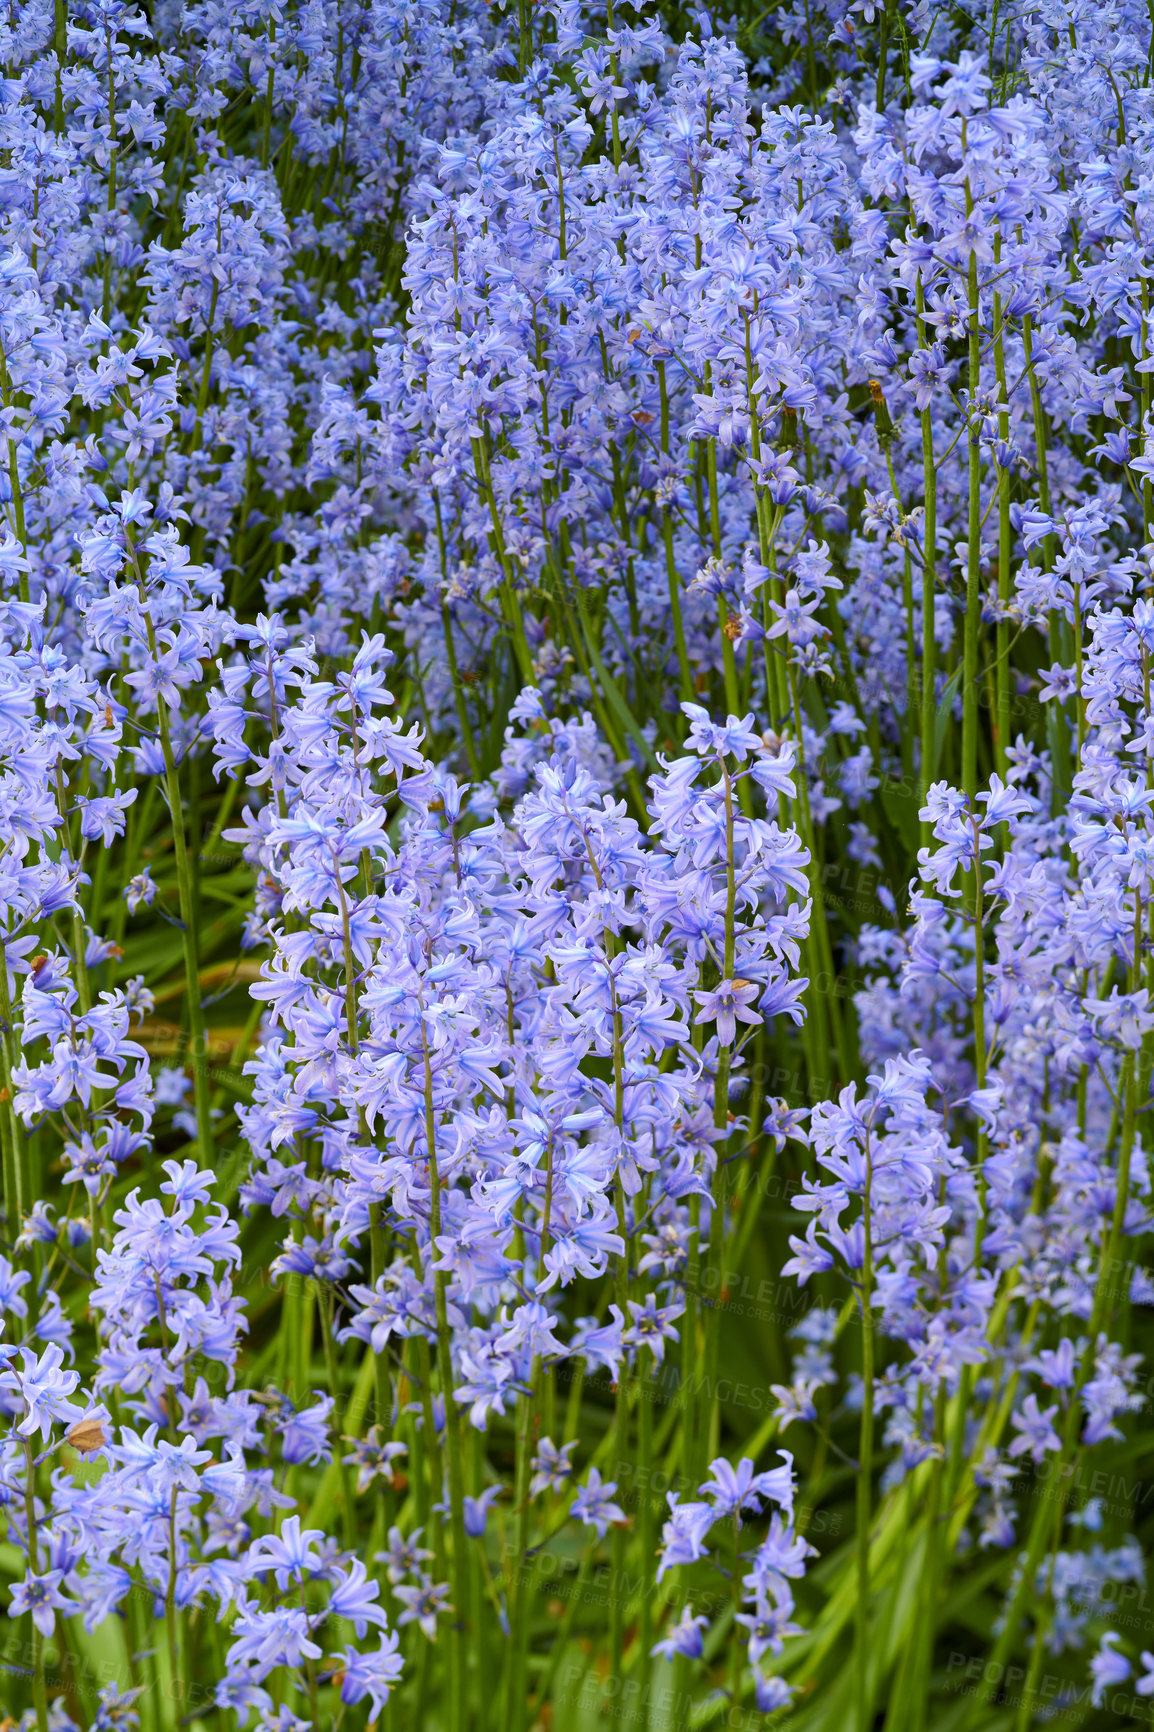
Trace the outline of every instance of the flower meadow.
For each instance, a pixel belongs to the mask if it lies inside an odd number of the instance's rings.
[[[1154,1720],[1152,1182],[1154,1063],[1154,14],[1143,0],[803,0],[728,13],[565,0],[5,0],[0,39],[0,1724],[12,1732],[753,1732],[978,1732],[1138,1725]]]

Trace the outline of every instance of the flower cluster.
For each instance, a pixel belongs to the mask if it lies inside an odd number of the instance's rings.
[[[513,9],[472,0],[26,0],[0,18],[0,1562],[11,1629],[3,1712],[23,1732],[298,1732],[400,1725],[483,1732],[626,1714],[642,1727],[773,1717],[871,1732],[1098,1713],[1106,1725],[1143,1717],[1154,1682],[1144,1571],[1154,1081],[1154,27],[1145,0],[810,1],[722,12],[561,0]]]

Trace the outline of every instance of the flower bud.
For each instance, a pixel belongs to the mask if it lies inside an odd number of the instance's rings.
[[[872,378],[869,382],[869,391],[874,413],[875,427],[879,445],[884,453],[888,448],[894,435],[894,427],[880,382]]]

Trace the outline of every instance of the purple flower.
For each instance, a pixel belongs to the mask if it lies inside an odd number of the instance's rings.
[[[485,1532],[489,1506],[501,1493],[502,1487],[497,1485],[486,1487],[476,1498],[466,1495],[463,1500],[463,1515],[465,1530],[470,1537],[481,1538]]]
[[[330,1592],[329,1615],[343,1618],[352,1623],[358,1639],[363,1637],[368,1624],[383,1626],[386,1621],[384,1610],[376,1604],[380,1591],[380,1583],[368,1579],[366,1567],[359,1558],[353,1558],[348,1564],[346,1573],[337,1579]]]
[[[388,1484],[395,1484],[396,1474],[392,1464],[407,1453],[407,1445],[397,1440],[381,1442],[381,1427],[373,1425],[365,1438],[347,1440],[352,1442],[352,1451],[341,1459],[346,1464],[355,1464],[358,1469],[356,1487],[358,1494],[363,1494],[378,1476]]]
[[[683,1609],[679,1620],[669,1626],[666,1636],[655,1644],[650,1652],[655,1655],[660,1653],[671,1660],[676,1654],[691,1659],[700,1659],[703,1651],[703,1631],[708,1627],[709,1619],[703,1614],[694,1616],[688,1603]]]
[[[398,1637],[393,1631],[382,1634],[377,1650],[363,1653],[349,1647],[331,1661],[339,1671],[341,1701],[346,1705],[355,1705],[368,1696],[371,1704],[370,1715],[375,1720],[386,1705],[392,1686],[399,1680],[403,1670],[403,1661],[398,1651]]]
[[[68,1616],[76,1609],[59,1590],[65,1571],[52,1569],[38,1575],[30,1572],[23,1579],[13,1584],[10,1594],[9,1616],[15,1618],[29,1611],[37,1628],[46,1636],[53,1636],[58,1609]]]
[[[793,1688],[783,1679],[777,1676],[765,1676],[754,1667],[755,1700],[758,1711],[764,1713],[770,1713],[790,1705],[794,1694]]]
[[[440,1614],[451,1609],[447,1603],[450,1590],[448,1583],[434,1584],[428,1576],[422,1575],[416,1585],[396,1585],[393,1590],[395,1597],[405,1608],[396,1620],[399,1627],[415,1622],[430,1641],[436,1640],[436,1621]]]
[[[622,1509],[610,1500],[617,1487],[614,1481],[603,1483],[598,1469],[591,1467],[585,1485],[579,1488],[570,1512],[585,1524],[595,1528],[598,1538],[603,1538],[610,1524],[625,1523],[626,1518]]]
[[[658,1564],[657,1577],[659,1581],[670,1568],[695,1562],[705,1555],[705,1538],[718,1518],[713,1504],[705,1502],[680,1504],[675,1493],[668,1493],[667,1498],[671,1514],[663,1527],[661,1556]]]
[[[1048,1453],[1060,1450],[1061,1440],[1053,1425],[1053,1420],[1059,1409],[1054,1405],[1043,1411],[1039,1409],[1037,1397],[1031,1394],[1024,1401],[1020,1412],[1011,1414],[1011,1422],[1019,1433],[1008,1446],[1008,1453],[1013,1458],[1028,1452],[1035,1464],[1040,1464]]]
[[[20,1350],[21,1369],[17,1371],[11,1365],[0,1374],[0,1387],[12,1391],[23,1405],[23,1414],[15,1428],[21,1437],[32,1437],[38,1430],[42,1441],[48,1441],[54,1422],[71,1422],[81,1416],[83,1410],[73,1405],[68,1399],[79,1386],[80,1378],[76,1371],[63,1369],[63,1350],[58,1344],[50,1343],[40,1356],[26,1347]]]
[[[387,1549],[374,1555],[375,1561],[385,1564],[389,1582],[395,1585],[407,1575],[419,1573],[421,1565],[430,1560],[433,1554],[418,1544],[423,1530],[417,1529],[408,1536],[403,1536],[396,1526],[389,1529]]]
[[[321,1530],[302,1530],[299,1516],[294,1515],[286,1519],[279,1534],[266,1535],[255,1542],[249,1553],[249,1566],[254,1573],[271,1570],[278,1586],[283,1592],[319,1574],[322,1566],[320,1556],[311,1548],[325,1537]]]
[[[312,1639],[311,1626],[307,1613],[290,1605],[267,1611],[251,1607],[241,1610],[231,1629],[232,1640],[227,1655],[230,1670],[243,1666],[251,1667],[254,1681],[260,1683],[275,1668],[285,1666],[296,1667],[305,1659],[320,1657],[321,1649]]]
[[[285,1461],[291,1465],[302,1463],[315,1464],[329,1459],[331,1452],[328,1433],[329,1418],[334,1405],[332,1397],[315,1390],[316,1403],[312,1408],[298,1411],[286,1401],[275,1422],[282,1439],[282,1448]]]
[[[530,1496],[534,1497],[544,1490],[561,1493],[572,1476],[571,1452],[576,1448],[576,1440],[564,1444],[558,1449],[547,1436],[539,1440],[536,1453],[530,1462],[534,1473],[530,1483]]]
[[[1035,1356],[1023,1362],[1023,1370],[1036,1370],[1048,1387],[1056,1389],[1071,1389],[1074,1385],[1076,1373],[1074,1343],[1069,1337],[1063,1337],[1056,1350],[1042,1350]]]
[[[738,1613],[736,1621],[748,1632],[747,1649],[750,1664],[755,1668],[767,1651],[779,1656],[784,1648],[784,1636],[801,1633],[800,1627],[789,1621],[793,1606],[792,1597],[782,1585],[773,1599],[758,1597],[755,1610],[752,1614]]]
[[[626,1302],[633,1319],[622,1335],[623,1342],[634,1347],[649,1346],[657,1363],[664,1363],[665,1342],[679,1340],[678,1331],[673,1325],[673,1319],[682,1315],[685,1306],[680,1302],[664,1307],[658,1307],[653,1294],[648,1294],[643,1304],[630,1300]]]
[[[700,1008],[694,1021],[700,1024],[716,1021],[718,1040],[722,1046],[731,1046],[735,1040],[737,1022],[755,1025],[763,1019],[751,1007],[752,1001],[759,996],[759,989],[755,982],[741,980],[723,981],[713,990],[695,990],[694,996]]]
[[[1116,1633],[1109,1630],[1102,1636],[1098,1652],[1091,1659],[1090,1668],[1093,1681],[1092,1700],[1094,1706],[1101,1706],[1107,1690],[1114,1685],[1123,1683],[1130,1678],[1132,1671],[1131,1662],[1125,1655],[1116,1651],[1116,1646],[1122,1638]]]
[[[792,1515],[794,1497],[793,1458],[788,1452],[780,1451],[785,1466],[755,1474],[753,1461],[743,1457],[734,1469],[724,1458],[719,1458],[710,1464],[710,1479],[699,1487],[700,1494],[711,1501],[716,1518],[738,1514],[744,1510],[760,1512],[764,1501],[773,1500],[785,1510],[787,1519]]]

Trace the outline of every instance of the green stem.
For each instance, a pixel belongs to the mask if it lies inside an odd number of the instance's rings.
[[[662,529],[671,616],[678,659],[679,683],[682,701],[691,701],[693,696],[693,683],[685,636],[680,597],[680,581],[676,566],[674,549],[672,503],[667,501],[662,508]],[[656,367],[659,385],[661,410],[660,421],[661,448],[664,455],[670,455],[670,431],[669,400],[664,360],[658,360]]]
[[[870,1732],[872,1721],[870,1618],[871,1572],[870,1565],[870,1540],[872,1520],[872,1464],[874,1417],[874,1351],[872,1302],[871,1163],[867,1139],[866,1156],[866,1176],[863,1203],[864,1252],[859,1297],[862,1328],[862,1404],[859,1433],[859,1459],[856,1483],[857,1604],[855,1669],[857,1682],[858,1732]]]
[[[464,1479],[460,1408],[455,1399],[447,1300],[447,1276],[443,1269],[434,1270],[434,1292],[437,1336],[437,1358],[445,1410],[446,1447],[449,1489],[451,1554],[450,1573],[455,1611],[450,1631],[449,1658],[450,1732],[464,1732],[467,1714],[465,1668],[467,1622],[469,1599],[468,1563],[464,1522]],[[441,1235],[441,1188],[436,1149],[436,1120],[430,1052],[422,1005],[422,1036],[424,1067],[425,1123],[430,1181],[430,1233],[433,1247]]]
[[[1043,514],[1050,516],[1051,502],[1048,475],[1048,425],[1033,357],[1031,318],[1023,318],[1022,333],[1023,349],[1029,383],[1035,448],[1039,505]],[[1052,810],[1055,816],[1062,811],[1071,786],[1071,771],[1068,728],[1062,704],[1055,701],[1048,706],[1047,739],[1051,754],[1053,777]],[[1050,610],[1048,622],[1049,654],[1054,665],[1062,662],[1064,651],[1061,613],[1055,608]],[[1045,571],[1050,571],[1053,561],[1052,537],[1043,538],[1038,555]]]
[[[977,790],[978,664],[981,615],[980,562],[981,532],[981,423],[975,406],[980,377],[980,337],[977,256],[971,251],[969,265],[969,310],[968,339],[969,373],[967,584],[964,635],[962,762],[962,789],[973,800]],[[972,202],[967,188],[967,209]]]
[[[923,805],[932,778],[936,704],[935,677],[936,646],[935,629],[937,481],[931,410],[928,406],[921,415],[924,521],[922,552],[922,635],[920,793]],[[919,275],[916,289],[919,342],[925,346],[924,293]],[[927,845],[930,839],[929,825],[922,822],[922,842]]]
[[[62,73],[67,53],[67,0],[55,0],[54,9],[54,48],[57,60],[55,82],[54,121],[54,131],[57,136],[62,135],[64,127]]]
[[[1010,559],[1012,530],[1010,520],[1010,473],[1008,467],[998,467],[998,583],[999,617],[996,629],[996,684],[997,694],[994,737],[996,770],[1004,780],[1008,769],[1007,750],[1010,743],[1012,701],[1010,655],[1010,628],[1006,612],[1012,596]],[[996,292],[993,296],[994,352],[995,372],[999,389],[998,424],[999,439],[1004,443],[1009,440],[1009,403],[1004,354],[1002,301]],[[1000,260],[1000,236],[995,246],[995,261]]]
[[[473,439],[474,464],[479,488],[489,508],[493,549],[502,570],[501,605],[520,674],[526,685],[534,682],[532,655],[525,634],[523,617],[515,585],[513,564],[505,543],[503,526],[492,480],[487,437],[482,436]]]
[[[655,1585],[656,1539],[651,1484],[653,1457],[653,1402],[655,1397],[653,1356],[648,1349],[642,1349],[638,1354],[637,1383],[637,1482],[639,1489],[639,1530],[641,1581],[641,1600],[637,1668],[640,1702],[645,1705],[648,1701],[652,1667],[651,1650],[653,1643],[653,1594]]]
[[[173,1722],[174,1726],[179,1723],[178,1702],[178,1682],[181,1676],[180,1671],[178,1637],[178,1619],[176,1607],[177,1541],[176,1523],[178,1487],[174,1486],[170,1495],[168,1524],[169,1532],[169,1564],[165,1597],[165,1630],[166,1634]]]
[[[207,1168],[213,1167],[215,1155],[212,1127],[206,1027],[201,997],[196,929],[198,916],[193,893],[191,864],[189,858],[182,806],[179,774],[172,746],[167,706],[164,699],[157,695],[158,724],[164,762],[166,784],[173,834],[173,847],[182,931],[182,949],[187,987],[187,1001],[198,1145],[202,1163]],[[150,618],[148,626],[152,652],[155,656],[155,636]]]
[[[29,1439],[23,1439],[23,1446],[25,1461],[25,1511],[27,1530],[27,1559],[30,1574],[37,1574],[39,1569],[35,1499],[35,1468],[32,1446]],[[38,1732],[47,1732],[48,1716],[42,1633],[33,1620],[32,1624],[33,1696]]]
[[[173,834],[173,849],[182,932],[182,951],[185,970],[198,1145],[203,1167],[212,1168],[215,1154],[212,1127],[206,1028],[199,981],[199,961],[196,931],[198,916],[184,820],[179,774],[173,751],[167,701],[158,693],[156,697],[158,728],[165,768],[165,782]],[[157,640],[144,578],[130,543],[129,550],[135,564],[142,611],[146,622],[150,657],[158,662]]]

